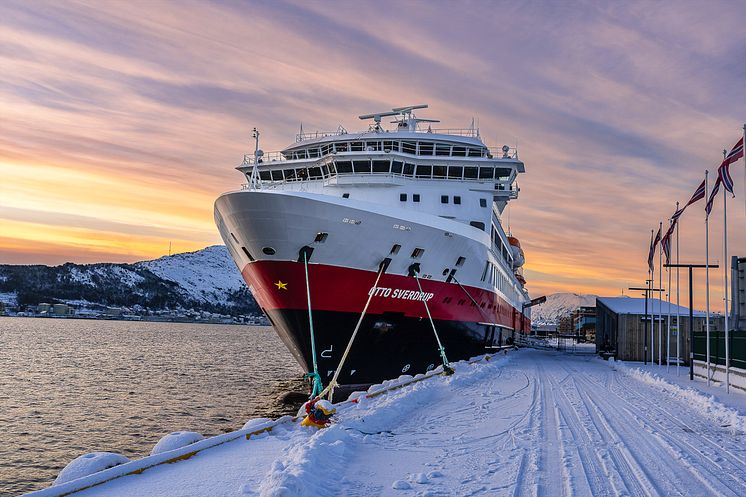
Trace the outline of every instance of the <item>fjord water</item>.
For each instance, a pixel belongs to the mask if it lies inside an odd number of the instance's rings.
[[[162,436],[173,431],[196,431],[208,436],[240,428],[250,418],[285,414],[276,399],[284,391],[300,388],[302,371],[271,328],[227,325],[0,317],[0,495],[15,495],[49,486],[62,468],[75,457],[91,451],[108,451],[120,453],[132,459],[147,455]]]

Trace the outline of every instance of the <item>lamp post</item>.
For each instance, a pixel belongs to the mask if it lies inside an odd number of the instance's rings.
[[[681,267],[688,268],[689,272],[689,328],[688,341],[690,349],[689,359],[690,363],[689,367],[690,371],[690,381],[694,379],[693,366],[694,353],[693,350],[693,269],[698,268],[718,268],[720,265],[704,264],[664,264],[664,267]]]

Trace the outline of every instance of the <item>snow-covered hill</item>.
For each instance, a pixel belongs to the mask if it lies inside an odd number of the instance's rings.
[[[561,317],[566,316],[570,314],[579,307],[584,306],[595,306],[596,295],[588,294],[564,293],[556,293],[547,296],[547,302],[533,307],[531,314],[532,323],[557,323]]]
[[[182,309],[234,315],[245,314],[260,314],[259,310],[242,279],[225,246],[212,246],[195,252],[178,254],[157,259],[130,264],[77,264],[69,263],[58,266],[26,265],[0,265],[0,293],[8,305],[35,306],[40,303],[69,303],[77,307],[94,308],[98,306],[119,306],[133,308],[137,306],[151,310]],[[12,296],[17,302],[10,302]]]
[[[147,269],[162,279],[175,282],[189,299],[203,301],[215,304],[221,304],[226,302],[226,295],[245,291],[247,288],[225,246],[215,245],[198,251],[165,256],[158,259],[136,263],[134,266]]]

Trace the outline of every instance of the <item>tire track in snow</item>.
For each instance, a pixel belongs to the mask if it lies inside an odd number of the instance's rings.
[[[674,491],[681,495],[728,495],[739,496],[746,495],[743,481],[736,480],[738,488],[734,488],[730,483],[723,482],[718,476],[724,474],[722,467],[713,467],[702,457],[695,465],[686,460],[686,455],[695,456],[702,451],[696,445],[676,434],[685,434],[685,430],[675,429],[650,415],[650,408],[654,408],[655,395],[643,395],[621,382],[618,373],[614,372],[611,384],[634,397],[639,403],[633,403],[613,389],[606,390],[620,402],[612,402],[608,397],[595,394],[597,412],[613,423],[623,440],[637,440],[629,446],[639,455],[634,456],[639,468],[654,467],[659,469],[653,473],[647,473],[649,481],[655,482],[657,476],[664,474],[677,475],[677,479],[662,479],[661,483],[666,486],[673,485],[675,489],[658,490],[666,495]],[[579,381],[587,384],[577,390],[589,393],[597,392],[601,382],[588,375],[576,375]],[[629,418],[637,421],[644,430],[654,436],[657,443],[644,433],[630,429],[628,425]],[[662,448],[670,453],[676,460],[650,456]],[[692,475],[708,492],[697,494],[698,488],[693,488],[691,484]],[[731,470],[744,474],[737,463]],[[620,410],[627,414],[626,418],[620,416]],[[576,369],[569,367],[576,373],[583,373]],[[640,445],[646,446],[647,450],[640,449]],[[646,385],[635,381],[635,384]],[[604,404],[603,410],[599,404]]]
[[[657,437],[668,446],[673,455],[689,467],[691,472],[696,475],[700,481],[714,492],[723,492],[727,489],[735,496],[746,496],[746,473],[743,468],[743,456],[735,454],[723,445],[724,439],[717,443],[708,436],[709,427],[699,422],[695,431],[690,428],[692,417],[686,421],[666,409],[659,406],[621,382],[617,378],[617,386],[643,404],[635,404],[629,403],[648,415],[640,421],[646,423],[654,430]],[[657,411],[664,421],[658,417],[649,415],[651,410]],[[704,446],[715,456],[705,452]],[[696,459],[693,463],[690,459]],[[707,471],[701,470],[707,467]]]
[[[606,485],[607,475],[601,470],[602,462],[593,448],[593,440],[581,419],[578,412],[566,396],[563,390],[551,373],[547,374],[543,364],[539,362],[538,367],[539,376],[547,381],[546,390],[557,406],[560,417],[564,421],[576,444],[574,448],[578,455],[577,461],[582,465],[582,474],[587,484],[589,495],[597,496],[606,495],[612,495]]]

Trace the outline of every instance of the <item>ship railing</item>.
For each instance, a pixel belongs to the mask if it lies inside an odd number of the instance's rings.
[[[417,131],[421,133],[425,133],[440,134],[458,136],[466,137],[479,138],[480,136],[478,128],[428,128],[424,129],[420,126]]]
[[[306,183],[313,181],[323,180],[325,187],[333,180],[337,178],[379,178],[387,177],[394,178],[413,178],[413,176],[400,173],[382,172],[374,173],[341,173],[325,174],[321,176],[312,178],[306,177],[300,177],[286,178],[278,180],[264,179],[260,180],[263,188],[274,188],[283,184]],[[445,176],[432,176],[430,177],[415,177],[419,181],[438,181],[447,180],[453,182],[467,182],[472,184],[476,182],[485,183],[490,183],[492,180],[464,178],[452,178]],[[496,187],[494,191],[496,195],[499,195],[510,200],[518,198],[519,189],[517,187],[509,188],[502,188],[502,184],[496,183],[500,188]],[[247,190],[251,189],[250,184],[246,183],[241,185],[241,189]]]
[[[282,162],[292,160],[316,160],[328,155],[345,154],[352,154],[356,153],[365,154],[375,153],[380,151],[339,152],[335,153],[331,152],[325,155],[318,154],[314,156],[299,157],[298,159],[290,159],[281,151],[264,152],[257,162],[253,154],[244,154],[242,166],[252,165],[256,162],[259,164],[265,164],[273,162]],[[430,155],[401,153],[414,156],[420,158],[428,158],[433,157],[439,160],[447,157],[477,159],[482,158],[497,159],[518,159],[518,153],[516,148],[507,146],[503,147],[488,147],[484,148],[484,152],[476,156],[452,155]]]

